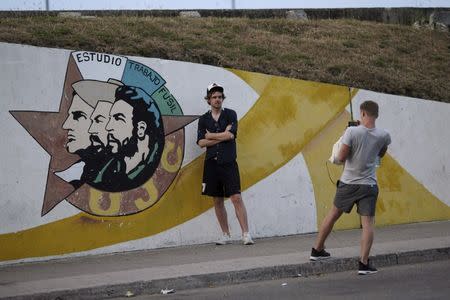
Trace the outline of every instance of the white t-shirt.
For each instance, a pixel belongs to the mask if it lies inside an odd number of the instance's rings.
[[[382,129],[376,128],[367,128],[362,125],[355,127],[348,127],[345,132],[342,138],[342,143],[350,147],[350,152],[345,162],[344,170],[340,180],[344,183],[349,184],[377,184],[376,171],[376,164],[378,155],[383,147],[389,145],[391,142],[391,138],[388,132]]]

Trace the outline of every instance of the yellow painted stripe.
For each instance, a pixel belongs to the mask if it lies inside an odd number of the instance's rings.
[[[336,189],[335,182],[339,179],[344,167],[325,162],[330,156],[332,146],[343,133],[351,116],[345,110],[334,119],[306,146],[302,152],[309,171],[314,190],[314,194],[316,203],[317,221],[318,228],[326,215],[333,205],[334,196]],[[345,215],[336,222],[334,229],[343,229],[358,228],[360,225],[359,217],[354,210],[351,214]]]
[[[381,166],[377,174],[380,188],[380,192],[377,207],[376,225],[387,225],[428,221],[443,220],[450,220],[450,206],[447,205],[427,190],[425,186],[419,182],[401,166],[390,155],[386,155],[381,162]]]
[[[265,90],[269,85],[271,80],[272,80],[273,76],[268,75],[260,73],[250,72],[234,69],[227,69],[232,72],[242,79],[260,95],[263,95]]]
[[[259,74],[255,77],[252,73],[241,71],[234,72],[248,83],[257,86],[262,93],[258,101],[240,122],[240,128],[238,136],[238,149],[239,155],[238,159],[245,188],[267,176],[285,164],[301,151],[304,146],[333,118],[344,109],[348,101],[348,89],[345,87],[284,78]]]

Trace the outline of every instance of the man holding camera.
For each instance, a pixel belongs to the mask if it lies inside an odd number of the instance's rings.
[[[355,203],[361,219],[362,230],[361,241],[361,250],[358,274],[363,275],[377,273],[376,267],[371,266],[368,259],[373,240],[374,223],[376,203],[378,195],[376,172],[377,160],[384,156],[391,141],[389,133],[382,129],[376,128],[375,123],[378,116],[378,104],[372,101],[365,101],[360,106],[360,114],[361,118],[359,126],[349,126],[344,133],[337,158],[339,162],[344,162],[344,170],[340,179],[337,183],[337,189],[333,206],[321,225],[314,247],[311,252],[310,260],[314,261],[329,258],[330,254],[325,249],[325,242],[335,223],[339,219],[343,212],[350,213]]]

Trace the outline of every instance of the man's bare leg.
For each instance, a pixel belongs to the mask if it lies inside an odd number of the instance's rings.
[[[236,215],[237,218],[241,228],[243,234],[248,232],[248,225],[247,214],[246,209],[244,203],[240,194],[235,194],[231,196],[230,197],[230,201],[231,200],[234,206]]]
[[[361,262],[365,264],[369,263],[368,262],[368,259],[372,244],[373,244],[374,234],[374,216],[361,216],[362,233],[361,236]]]
[[[224,204],[224,198],[220,197],[214,197],[214,204],[216,216],[218,220],[220,226],[223,233],[230,235],[227,217],[227,213]]]
[[[324,249],[324,245],[325,241],[332,230],[335,223],[339,218],[342,215],[343,211],[339,209],[335,206],[333,205],[332,209],[330,210],[328,214],[323,221],[319,230],[314,248],[318,251],[320,251]]]

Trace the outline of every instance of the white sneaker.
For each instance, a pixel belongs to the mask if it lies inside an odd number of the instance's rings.
[[[217,244],[215,245],[223,245],[230,244],[231,242],[231,236],[227,234],[224,233],[215,243]]]
[[[253,245],[254,243],[253,239],[252,241],[251,235],[247,232],[243,234],[242,240],[244,245]]]

